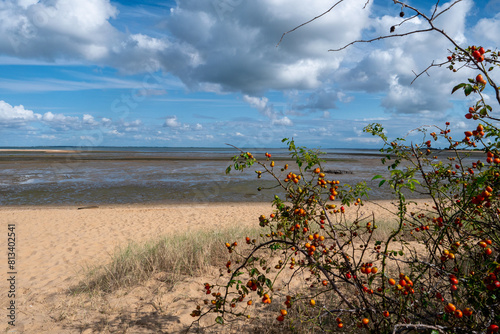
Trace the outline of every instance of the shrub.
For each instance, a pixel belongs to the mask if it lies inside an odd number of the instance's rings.
[[[478,72],[477,76],[456,86],[452,92],[463,91],[466,96],[477,96],[477,101],[464,116],[475,123],[459,142],[452,138],[450,125],[417,128],[422,135],[420,143],[407,143],[403,137],[389,141],[380,124],[371,124],[364,130],[383,139],[384,162],[390,172],[388,177],[377,175],[381,185],[391,187],[398,209],[396,215],[398,226],[385,238],[373,237],[377,226],[376,217],[361,217],[355,213],[363,205],[369,190],[364,183],[351,186],[328,178],[322,170],[320,152],[296,146],[293,139],[284,139],[297,166],[295,171],[286,166],[275,166],[270,153],[258,160],[249,152],[240,151],[229,168],[242,171],[256,163],[262,168],[258,175],[268,173],[285,192],[287,197],[273,197],[274,212],[270,217],[260,216],[259,221],[264,239],[258,242],[247,238],[245,242],[251,246],[250,251],[240,251],[236,240],[225,244],[232,258],[226,264],[227,274],[217,282],[205,284],[204,291],[208,298],[192,312],[198,318],[214,312],[219,325],[250,313],[255,304],[263,304],[262,311],[273,309],[268,304],[281,305],[274,309],[276,319],[293,327],[298,323],[308,325],[309,330],[385,333],[420,331],[470,333],[475,332],[497,333],[500,323],[500,155],[499,128],[494,124],[498,120],[484,98],[483,91],[489,87],[500,106],[500,91],[490,74],[499,64],[499,53],[479,47],[462,48],[452,40],[456,48],[442,64],[454,72],[462,68],[472,68]],[[418,188],[425,189],[430,205],[411,209],[405,194]],[[433,149],[433,144],[439,140],[447,143],[447,148],[440,151]],[[354,212],[354,219],[348,219],[347,212]]]

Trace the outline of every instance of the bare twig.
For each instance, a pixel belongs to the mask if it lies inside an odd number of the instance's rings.
[[[357,40],[349,43],[340,48],[336,49],[330,49],[327,51],[334,52],[335,52],[343,50],[352,45],[362,43],[370,43],[376,41],[390,38],[401,37],[410,35],[418,33],[429,32],[433,30],[435,30],[431,28],[427,28],[429,29],[422,29],[400,34],[386,35],[377,37],[372,39],[364,40]]]
[[[285,35],[294,31],[318,19],[325,15],[335,8],[338,4],[342,3],[345,0],[340,0],[338,1],[326,11],[310,20],[297,26],[294,28],[284,33],[280,39],[280,40],[276,46],[277,47],[280,45]],[[369,1],[364,5],[366,6]]]

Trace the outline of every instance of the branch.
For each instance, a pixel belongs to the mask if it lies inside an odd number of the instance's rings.
[[[438,64],[434,64],[434,62],[432,62],[427,68],[418,74],[416,74],[413,70],[413,72],[415,75],[415,77],[410,84],[410,85],[413,84],[414,81],[418,79],[421,75],[425,73],[429,76],[430,75],[426,72],[432,67],[440,67],[449,62],[445,62]]]
[[[338,1],[326,11],[310,20],[297,26],[294,28],[284,33],[283,34],[280,40],[276,46],[277,47],[279,46],[283,39],[285,35],[294,31],[316,20],[320,18],[328,13],[339,4],[343,2],[345,0],[340,0]],[[366,5],[369,1],[369,0],[368,0],[366,4],[365,5],[366,8]]]
[[[436,15],[434,17],[435,12],[433,13],[433,17],[431,18],[431,22],[432,21],[437,18],[442,14],[448,11],[454,6],[458,3],[464,0],[456,0],[455,2],[445,9],[440,12]],[[439,2],[439,1],[436,4],[436,10]]]
[[[398,324],[394,326],[394,329],[392,333],[394,334],[398,332],[398,328],[407,329],[417,329],[415,330],[422,329],[429,329],[436,330],[440,333],[446,333],[445,329],[446,330],[450,328],[436,325],[415,324]],[[473,331],[469,332],[470,333],[477,333],[479,332]]]
[[[330,49],[327,51],[337,52],[335,51],[340,51],[354,44],[363,43],[369,43],[380,40],[384,39],[397,37],[401,37],[417,33],[428,32],[429,32],[435,29],[432,28],[428,28],[428,29],[417,30],[401,34],[388,35],[380,36],[379,37],[367,40],[357,40],[349,43],[340,48],[336,49]]]

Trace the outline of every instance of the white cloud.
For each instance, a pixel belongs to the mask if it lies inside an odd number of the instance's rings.
[[[84,114],[83,117],[82,122],[83,120],[83,124],[85,124],[89,125],[94,126],[99,124],[94,118],[93,116],[88,114]]]
[[[63,114],[55,114],[51,112],[48,112],[42,115],[42,121],[51,127],[61,130],[77,129],[81,128],[82,124],[78,117],[71,116],[67,116]]]
[[[273,105],[269,101],[267,97],[263,97],[261,98],[253,96],[244,95],[243,100],[259,111],[263,115],[270,119],[272,124],[279,125],[285,125],[289,126],[293,125],[293,122],[281,112],[276,111]]]
[[[46,135],[44,134],[38,137],[41,139],[55,140],[58,139],[55,135]]]
[[[110,130],[109,134],[115,136],[123,136],[124,134],[125,133],[121,133],[117,130],[115,129],[111,131]]]
[[[50,2],[32,1],[15,2],[11,1],[4,1],[0,6],[0,51],[5,54],[29,58],[45,58],[54,59],[72,57],[94,60],[101,59],[109,54],[109,48],[119,33],[107,20],[116,17],[118,10],[110,4],[109,0],[68,1],[62,0],[55,0]]]
[[[146,35],[140,34],[135,34],[130,36],[130,39],[135,42],[136,42],[138,47],[142,49],[145,49],[161,51],[166,49],[168,45],[167,44],[165,40],[161,40]]]
[[[165,122],[164,126],[167,127],[171,127],[173,128],[182,126],[180,125],[182,124],[177,121],[177,116],[172,116],[174,117],[168,117]]]
[[[287,116],[281,118],[272,120],[272,124],[274,125],[291,126],[293,125],[293,123]]]
[[[492,18],[484,18],[478,21],[478,22],[474,28],[474,31],[477,39],[485,39],[488,43],[492,43],[494,45],[500,45],[500,36],[498,32],[500,31],[500,13],[498,13]]]
[[[33,111],[25,109],[23,105],[13,106],[6,102],[0,99],[0,126],[13,127],[21,127],[25,126],[29,122],[39,121],[42,117],[41,115],[33,112]]]

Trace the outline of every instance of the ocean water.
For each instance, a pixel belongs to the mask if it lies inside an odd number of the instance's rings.
[[[145,204],[191,202],[195,203],[210,202],[262,202],[271,201],[274,194],[283,195],[282,191],[274,187],[275,183],[269,174],[265,174],[261,179],[257,179],[255,171],[259,168],[253,167],[245,172],[233,171],[229,176],[224,173],[230,162],[230,158],[240,152],[232,148],[168,148],[146,147],[99,147],[80,150],[74,147],[31,147],[29,148],[0,148],[0,206],[35,205],[88,205],[141,203]],[[327,154],[320,156],[326,160],[322,165],[323,169],[330,172],[329,177],[350,185],[365,180],[373,190],[370,199],[391,198],[390,188],[378,188],[378,181],[370,181],[373,176],[378,174],[387,175],[387,166],[382,165],[380,161],[382,156],[378,150],[322,149]],[[286,149],[249,149],[255,156],[264,159],[264,152],[272,153],[277,172],[287,162],[290,166],[290,170],[297,172],[297,167]],[[415,192],[412,197],[426,197]]]

